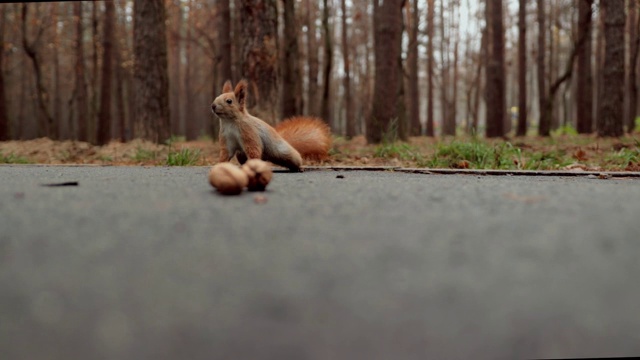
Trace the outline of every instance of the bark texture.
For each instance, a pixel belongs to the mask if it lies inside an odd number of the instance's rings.
[[[410,29],[409,50],[407,62],[409,77],[408,81],[409,103],[410,131],[410,136],[420,136],[422,131],[420,121],[419,84],[418,55],[419,12],[418,0],[412,0],[411,21]]]
[[[585,42],[578,52],[576,68],[577,74],[577,92],[576,96],[577,114],[577,131],[582,134],[591,133],[593,130],[593,83],[592,60],[591,31],[592,8],[593,0],[579,0],[579,13],[578,36],[585,38]]]
[[[367,139],[369,143],[379,143],[388,138],[391,123],[398,120],[396,110],[396,101],[398,93],[398,83],[399,69],[397,63],[400,47],[397,43],[401,37],[397,34],[402,31],[402,10],[405,0],[386,0],[380,5],[374,0],[374,22],[375,26],[374,35],[375,78],[372,110],[367,127]]]
[[[347,8],[346,6],[347,0],[342,0],[342,48],[344,69],[345,73],[343,82],[345,97],[346,136],[350,139],[356,136],[356,120],[354,116],[351,83],[351,68],[350,49],[347,20]]]
[[[487,0],[487,6],[486,13],[489,32],[489,51],[488,62],[486,66],[486,75],[487,83],[485,91],[487,104],[486,129],[486,136],[490,138],[504,136],[504,130],[506,111],[506,87],[505,64],[505,40],[503,20],[503,7],[502,0]]]
[[[434,120],[434,32],[435,26],[434,22],[435,18],[435,0],[428,0],[427,27],[427,37],[428,35],[427,51],[427,112],[426,135],[430,137],[435,137]]]
[[[75,81],[77,124],[77,138],[81,141],[88,141],[88,130],[87,126],[88,122],[88,99],[84,59],[85,59],[84,50],[84,44],[83,40],[84,34],[82,22],[82,18],[83,6],[82,2],[74,2],[74,15],[76,18],[76,38]]]
[[[282,118],[287,118],[302,114],[302,86],[299,62],[300,57],[297,36],[298,32],[296,17],[295,2],[284,0],[284,52],[282,68],[282,78],[283,82],[282,95]]]
[[[333,33],[329,23],[330,9],[328,1],[324,0],[323,5],[322,25],[323,29],[324,41],[323,75],[323,87],[321,111],[322,118],[331,126],[335,128],[333,120],[331,94],[331,75],[333,67]]]
[[[538,102],[540,114],[538,133],[541,136],[550,136],[551,119],[546,114],[547,91],[546,70],[546,66],[545,62],[546,56],[546,21],[545,0],[537,0],[538,35],[537,58],[537,69],[538,91]]]
[[[316,27],[315,23],[316,13],[316,1],[306,0],[306,5],[307,11],[306,15],[307,33],[307,54],[308,70],[307,109],[307,113],[312,116],[320,116],[319,106],[318,95],[318,72],[319,66]]]
[[[240,0],[238,4],[240,8],[241,36],[243,42],[242,51],[242,75],[248,81],[249,91],[247,110],[266,121],[274,124],[278,116],[279,105],[278,76],[279,59],[278,46],[278,36],[277,27],[278,21],[277,0]]]
[[[6,12],[6,5],[0,8],[0,51],[0,74],[0,141],[8,140],[10,136],[9,121],[6,103],[4,74],[4,52],[5,44],[4,39]]]
[[[35,73],[36,83],[37,101],[40,112],[38,116],[38,136],[44,137],[45,136],[53,139],[57,139],[57,127],[48,107],[50,95],[45,86],[42,71],[41,59],[36,46],[43,32],[42,26],[37,30],[38,34],[33,42],[29,41],[27,27],[29,6],[26,4],[22,4],[22,10],[21,14],[22,20],[22,44],[25,52],[31,61]]]
[[[220,24],[219,32],[218,32],[220,48],[219,49],[221,62],[220,63],[222,81],[231,80],[235,82],[239,79],[233,79],[232,62],[232,45],[231,32],[232,32],[231,21],[230,0],[219,0]],[[216,90],[219,86],[222,84],[216,84]]]
[[[605,46],[602,92],[600,95],[600,108],[598,122],[598,135],[603,136],[618,137],[623,135],[624,97],[625,71],[625,46],[624,35],[626,19],[625,12],[624,0],[607,0],[602,2],[602,5],[605,9],[605,22],[604,26]]]
[[[526,10],[527,0],[519,0],[518,25],[519,32],[518,47],[518,123],[516,133],[517,136],[525,136],[528,128],[527,117],[527,41]]]
[[[103,145],[109,142],[111,138],[111,122],[112,72],[113,46],[114,38],[115,6],[113,1],[105,1],[105,8],[103,46],[102,79],[102,84],[100,106],[98,117],[98,129],[96,139],[97,145]]]
[[[639,44],[638,43],[638,7],[637,0],[628,0],[628,24],[629,34],[628,38],[629,42],[629,63],[628,88],[627,92],[628,96],[628,102],[626,128],[629,133],[633,132],[635,128],[635,119],[637,115],[638,88],[637,81],[638,51]]]
[[[145,139],[159,143],[165,142],[170,136],[168,73],[166,31],[166,11],[162,0],[134,0],[134,7],[135,22],[134,27],[134,52],[135,56],[134,75],[134,84],[136,135]]]

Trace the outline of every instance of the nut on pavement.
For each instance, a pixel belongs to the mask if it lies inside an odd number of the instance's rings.
[[[270,165],[266,162],[259,159],[250,159],[242,166],[242,170],[248,175],[248,189],[251,191],[264,191],[271,180],[273,173]]]
[[[237,166],[230,163],[226,162],[214,165],[210,170],[208,176],[210,184],[222,194],[229,195],[236,195],[241,193],[244,188],[248,185],[248,175]]]

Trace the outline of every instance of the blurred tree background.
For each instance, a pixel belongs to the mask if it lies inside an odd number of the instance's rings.
[[[100,1],[0,4],[0,140],[40,138],[81,140],[97,144],[143,138],[162,143],[172,136],[184,136],[188,141],[206,136],[216,139],[217,123],[208,106],[226,80],[248,79],[250,86],[250,111],[271,123],[296,114],[321,116],[337,134],[349,138],[364,134],[370,143],[407,139],[411,136],[450,136],[474,134],[496,137],[536,135],[548,136],[557,129],[617,137],[636,128],[638,89],[638,7],[635,0],[359,0],[142,0],[128,1]]]

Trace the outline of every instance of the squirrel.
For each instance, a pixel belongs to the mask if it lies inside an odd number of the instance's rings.
[[[219,162],[228,162],[235,156],[242,165],[249,159],[261,159],[287,168],[291,171],[301,171],[302,159],[308,159],[322,160],[328,158],[328,153],[332,140],[329,126],[319,118],[302,116],[292,117],[280,123],[274,128],[264,121],[248,113],[246,108],[247,90],[248,86],[246,80],[241,80],[233,90],[232,81],[228,80],[223,85],[222,94],[215,99],[211,105],[212,111],[220,120],[220,130],[219,134],[220,152]]]

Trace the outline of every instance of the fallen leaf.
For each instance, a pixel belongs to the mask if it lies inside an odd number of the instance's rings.
[[[563,170],[567,170],[575,172],[579,172],[588,170],[588,166],[579,163],[575,163],[573,164],[568,165],[564,167],[563,166]]]
[[[628,166],[625,169],[625,171],[636,172],[640,172],[640,162],[639,162],[635,164],[633,162],[629,162]]]
[[[578,149],[573,155],[574,158],[580,161],[584,161],[588,160],[587,154],[584,150],[580,149]]]

